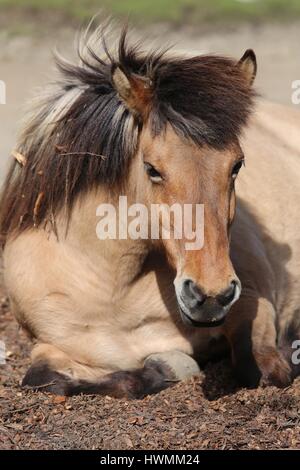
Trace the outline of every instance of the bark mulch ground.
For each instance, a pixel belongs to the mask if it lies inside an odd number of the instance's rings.
[[[29,364],[30,341],[18,327],[10,312],[8,302],[4,294],[0,292],[0,339],[6,342],[6,364],[0,366],[0,449],[150,449],[291,449],[300,448],[300,379],[296,380],[292,386],[284,390],[269,387],[264,389],[251,390],[239,389],[232,376],[229,363],[225,360],[215,364],[209,364],[204,371],[204,377],[196,378],[177,384],[172,388],[142,400],[132,401],[95,396],[57,397],[41,392],[37,393],[21,390],[20,381]]]

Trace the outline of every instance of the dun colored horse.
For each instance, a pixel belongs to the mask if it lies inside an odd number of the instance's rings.
[[[300,189],[300,115],[295,111],[259,101],[253,117],[255,94],[252,85],[257,70],[254,52],[249,49],[239,61],[217,56],[178,56],[165,52],[143,52],[140,46],[130,46],[126,31],[121,35],[115,54],[108,49],[104,33],[98,30],[85,38],[85,44],[79,49],[80,61],[77,66],[59,59],[60,80],[39,99],[19,140],[3,191],[1,203],[1,238],[4,249],[4,274],[13,312],[20,323],[35,340],[31,366],[23,380],[24,385],[61,394],[94,393],[138,397],[161,390],[181,377],[181,363],[188,355],[200,361],[230,348],[233,366],[241,383],[251,388],[266,382],[286,387],[300,369],[293,357],[295,340],[300,337],[300,222],[299,211]],[[204,204],[204,243],[202,249],[186,250],[186,237],[101,239],[96,236],[97,208],[104,203],[118,206],[119,197],[126,195],[129,204],[139,203],[148,208],[154,204]],[[235,188],[238,184],[239,199],[236,203]],[[245,161],[246,166],[236,178]]]

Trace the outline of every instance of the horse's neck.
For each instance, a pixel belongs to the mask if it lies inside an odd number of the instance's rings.
[[[115,207],[118,207],[119,196],[113,198],[108,196],[107,192],[98,190],[90,192],[84,196],[75,204],[69,226],[66,241],[73,248],[88,258],[93,269],[101,271],[105,269],[109,278],[114,280],[115,288],[121,293],[133,280],[141,271],[145,259],[149,251],[149,245],[142,240],[132,240],[129,238],[123,240],[115,239],[99,239],[96,232],[97,225],[100,218],[96,215],[96,211],[100,204],[107,203],[111,204]],[[61,234],[65,227],[60,223]]]

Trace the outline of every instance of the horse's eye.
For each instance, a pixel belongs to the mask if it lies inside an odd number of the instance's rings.
[[[240,170],[244,163],[244,160],[241,160],[237,162],[234,166],[232,170],[232,177],[234,180],[237,176]]]
[[[160,173],[156,170],[154,166],[147,162],[145,162],[144,165],[145,170],[148,175],[150,179],[153,183],[160,183],[163,179]]]

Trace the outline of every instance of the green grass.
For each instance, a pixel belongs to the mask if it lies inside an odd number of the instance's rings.
[[[20,10],[21,12],[32,11],[50,10],[62,13],[78,20],[85,20],[102,9],[106,12],[121,17],[128,16],[134,21],[145,23],[165,21],[177,24],[185,23],[194,25],[200,22],[230,22],[264,20],[280,20],[300,18],[300,0],[175,0],[0,0],[0,13],[8,9]]]

